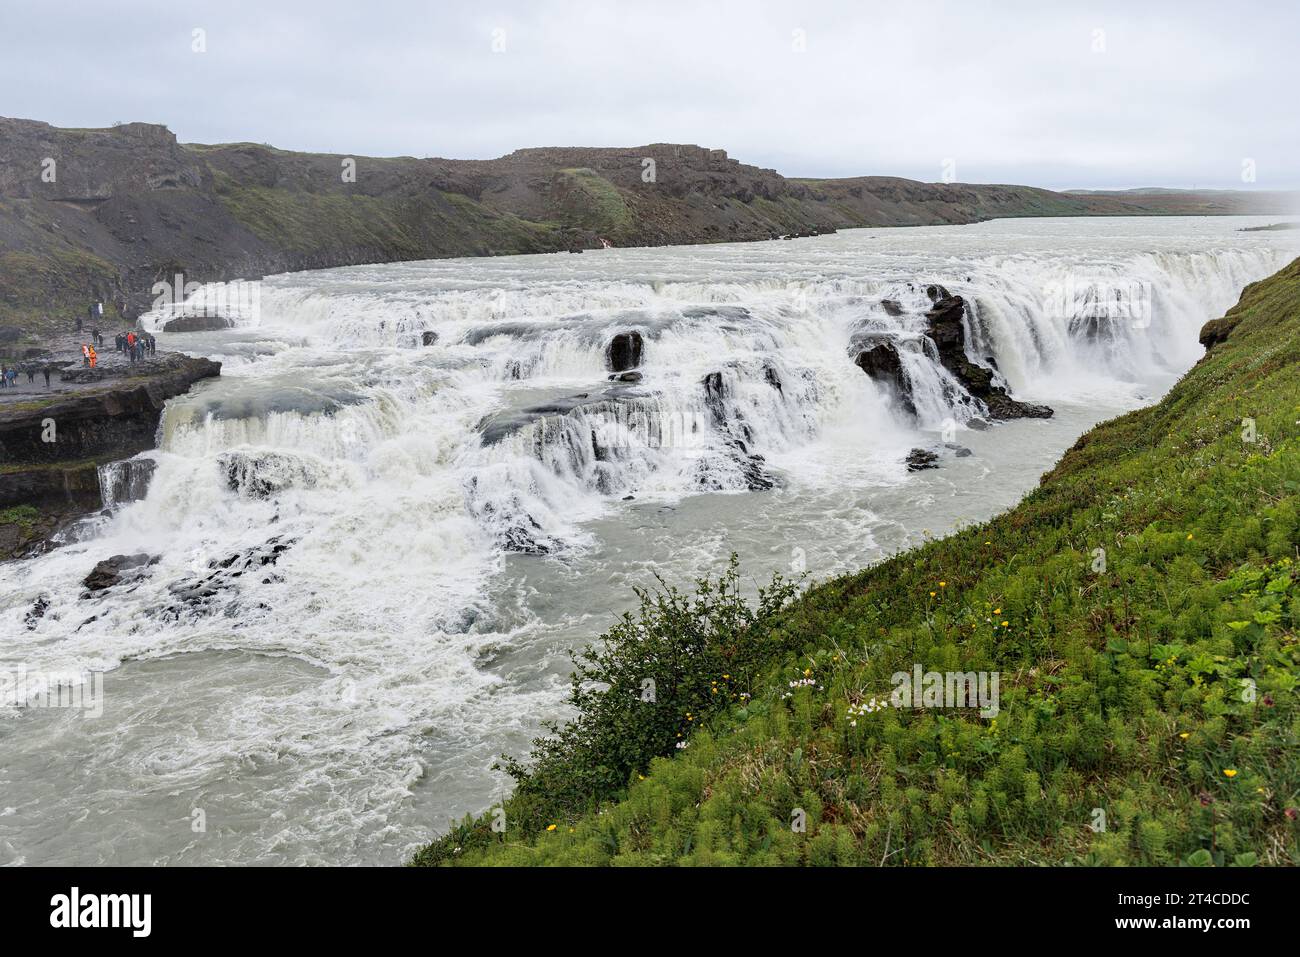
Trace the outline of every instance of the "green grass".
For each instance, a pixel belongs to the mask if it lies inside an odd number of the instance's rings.
[[[446,256],[544,252],[558,248],[556,225],[532,222],[491,210],[461,194],[435,192],[424,198],[374,197],[353,191],[309,192],[237,184],[228,174],[217,173],[217,195],[231,214],[262,239],[278,247],[300,253],[320,253],[335,249],[368,249],[387,262]]]
[[[117,319],[116,307],[106,293],[118,282],[118,271],[108,262],[90,253],[68,248],[56,248],[44,253],[0,252],[0,325],[15,325],[32,334],[71,329],[76,316],[84,316],[88,303],[97,296],[105,301],[106,324]]]
[[[591,169],[583,168],[560,169],[557,174],[568,190],[562,205],[563,218],[566,226],[593,230],[605,238],[620,237],[634,226],[632,214],[622,194],[615,185]]]
[[[507,763],[518,783],[503,812],[466,820],[416,854],[416,864],[887,864],[1279,865],[1300,863],[1300,756],[1296,680],[1300,651],[1300,259],[1274,277],[1248,287],[1233,311],[1237,326],[1159,404],[1102,424],[1084,436],[1021,504],[991,521],[813,589],[793,601],[780,587],[757,609],[744,608],[722,579],[694,597],[652,593],[580,663],[573,692],[579,719],[538,742],[530,763]],[[988,720],[973,709],[863,707],[890,695],[894,673],[925,670],[999,673],[1000,713]],[[645,678],[656,680],[656,702],[640,700]]]
[[[14,524],[26,529],[31,527],[41,516],[39,510],[30,505],[21,505],[0,510],[0,526]]]

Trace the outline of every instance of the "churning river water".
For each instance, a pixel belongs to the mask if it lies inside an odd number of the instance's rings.
[[[1012,506],[1091,424],[1154,400],[1201,355],[1197,330],[1296,254],[1295,233],[1239,231],[1268,219],[1229,218],[1007,220],[957,227],[857,230],[804,240],[364,266],[270,277],[231,331],[159,336],[160,346],[221,359],[223,374],[167,404],[157,450],[104,479],[119,503],[85,522],[50,554],[0,565],[0,672],[103,674],[103,713],[0,705],[0,864],[398,863],[455,817],[487,808],[508,783],[490,767],[501,751],[523,755],[543,720],[562,717],[569,651],[601,635],[657,572],[677,585],[722,570],[733,551],[756,583],[778,570],[824,580]],[[923,335],[930,283],[966,298],[968,354],[997,368],[1018,398],[1054,406],[1056,417],[983,426],[981,410],[936,360]],[[864,342],[894,343],[911,386],[915,416],[852,361]],[[121,585],[89,595],[79,583],[100,559],[141,552],[154,560]],[[611,383],[606,348],[627,333],[639,334],[641,381]],[[939,448],[942,468],[909,474],[902,459],[912,447]]]

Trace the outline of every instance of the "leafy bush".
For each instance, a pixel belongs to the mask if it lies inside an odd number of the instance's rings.
[[[655,590],[636,589],[640,612],[626,614],[599,642],[575,654],[568,701],[578,716],[568,724],[548,723],[549,736],[536,739],[528,763],[504,755],[501,766],[517,781],[514,794],[505,807],[508,832],[535,833],[553,824],[569,820],[622,793],[633,774],[647,770],[653,758],[668,756],[689,742],[690,731],[730,704],[747,700],[754,682],[777,655],[790,650],[788,636],[772,630],[775,613],[796,595],[797,585],[776,576],[769,587],[760,589],[754,607],[744,599],[734,554],[727,571],[715,581],[701,579],[691,597],[659,580]],[[420,854],[418,863],[434,863],[464,844],[488,838],[491,820],[488,815],[476,822],[468,821]]]

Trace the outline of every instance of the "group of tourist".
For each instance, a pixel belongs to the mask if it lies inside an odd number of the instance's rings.
[[[133,329],[129,332],[119,333],[113,337],[113,348],[133,364],[157,354],[159,343],[151,333]],[[51,365],[39,359],[19,364],[0,363],[0,389],[17,389],[19,373],[27,372],[27,382],[34,386],[38,372],[44,376],[47,389],[51,375]],[[103,306],[98,303],[86,310],[91,320],[90,339],[81,343],[82,368],[92,369],[99,368],[99,355],[104,347],[104,334],[99,331],[97,320],[104,315]],[[77,320],[77,333],[84,333],[88,323],[78,315]]]
[[[156,339],[151,333],[130,331],[124,334],[120,334],[115,337],[115,344],[117,351],[124,353],[131,363],[156,354]]]
[[[16,366],[0,365],[0,388],[17,388],[19,371]],[[25,368],[27,382],[32,385],[35,381],[36,368],[28,364]],[[42,366],[39,371],[43,374],[46,388],[50,386],[51,375],[49,366]]]
[[[143,331],[133,330],[115,335],[114,348],[133,364],[155,355],[157,351],[157,340],[153,334]],[[51,366],[39,360],[20,364],[0,363],[0,389],[18,388],[18,379],[20,372],[26,372],[27,383],[34,384],[38,373],[43,375],[46,388],[51,385]],[[89,340],[81,343],[80,348],[83,368],[94,369],[98,367],[100,351],[104,348],[104,336],[95,323],[103,316],[103,304],[95,303],[86,311],[93,325],[89,331]],[[75,319],[77,334],[83,333],[87,324],[81,316]]]

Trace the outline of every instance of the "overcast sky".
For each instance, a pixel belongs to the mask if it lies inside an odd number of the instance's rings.
[[[357,154],[488,158],[530,145],[632,146],[652,142],[685,142],[726,149],[735,158],[795,176],[897,175],[937,182],[950,159],[960,181],[1022,183],[1057,188],[1155,185],[1236,188],[1300,188],[1299,2],[1095,2],[768,2],[536,0],[517,3],[488,0],[353,0],[185,2],[181,0],[63,0],[57,4],[0,0],[0,113],[71,127],[137,120],[165,123],[185,142],[256,141],[287,148]]]

